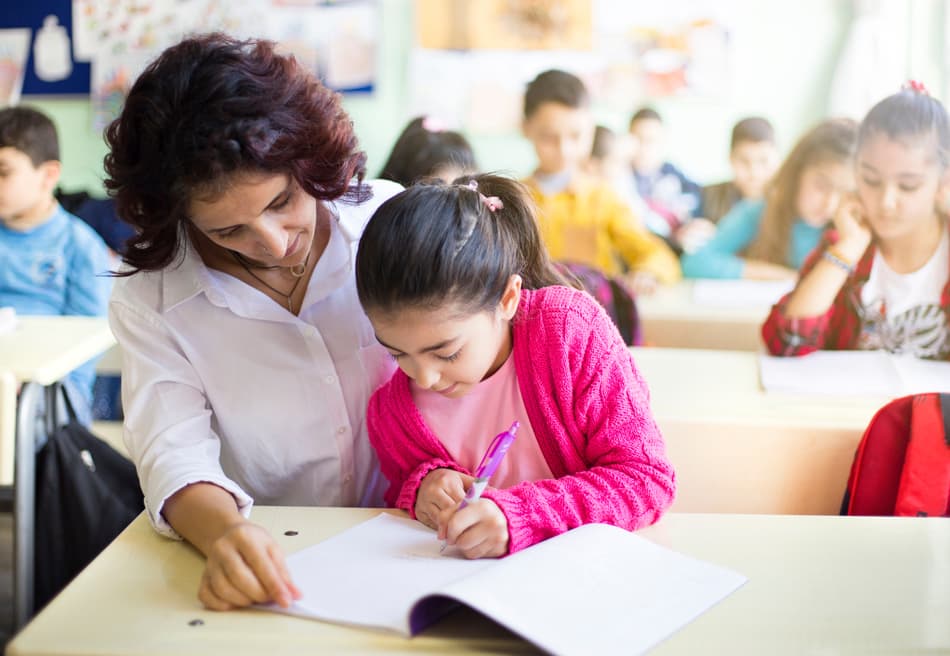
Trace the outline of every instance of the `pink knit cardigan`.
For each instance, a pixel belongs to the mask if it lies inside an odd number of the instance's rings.
[[[654,523],[674,500],[675,475],[666,457],[662,437],[650,412],[648,391],[625,344],[601,307],[588,294],[566,287],[549,287],[534,291],[523,290],[519,309],[513,321],[513,354],[516,373],[525,408],[541,450],[554,478],[522,483],[506,489],[487,488],[482,496],[495,502],[507,518],[509,530],[509,554],[586,523],[608,523],[631,530]],[[444,467],[471,474],[453,460],[427,425],[412,400],[408,377],[400,370],[371,397],[368,409],[368,433],[390,485],[385,497],[388,504],[408,511],[413,516],[417,492],[423,478],[434,469]]]

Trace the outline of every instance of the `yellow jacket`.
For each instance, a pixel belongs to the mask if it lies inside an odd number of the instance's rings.
[[[538,218],[541,235],[553,260],[578,263],[596,268],[609,275],[622,273],[621,258],[630,270],[652,273],[662,283],[674,283],[682,278],[679,260],[665,242],[642,227],[627,204],[607,185],[593,179],[581,178],[574,181],[567,189],[552,195],[543,195],[533,178],[523,180],[538,207]]]

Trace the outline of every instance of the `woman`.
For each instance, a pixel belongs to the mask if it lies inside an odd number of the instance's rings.
[[[357,239],[373,210],[400,187],[391,183],[363,184],[365,159],[337,97],[267,42],[242,42],[214,33],[189,39],[165,51],[134,83],[122,113],[107,130],[106,182],[120,213],[139,233],[129,244],[110,304],[110,323],[123,351],[123,391],[126,443],[138,469],[151,522],[160,533],[186,539],[208,557],[198,596],[209,609],[229,609],[272,600],[286,607],[297,594],[279,549],[267,531],[247,521],[252,502],[276,505],[379,505],[381,498],[377,463],[366,436],[364,417],[369,395],[393,370],[360,308],[354,286],[353,265]]]

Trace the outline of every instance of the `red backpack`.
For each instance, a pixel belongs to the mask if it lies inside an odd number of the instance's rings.
[[[841,515],[950,516],[950,394],[927,393],[895,399],[879,410],[872,419],[859,444],[851,470],[841,510]]]

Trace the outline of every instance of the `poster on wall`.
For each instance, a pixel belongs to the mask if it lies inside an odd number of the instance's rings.
[[[376,83],[380,15],[379,0],[167,0],[52,0],[42,3],[3,2],[0,7],[0,27],[36,29],[26,67],[37,69],[32,78],[47,86],[30,89],[31,72],[27,76],[22,93],[89,94],[93,107],[93,129],[100,130],[116,115],[132,82],[157,55],[189,34],[220,30],[238,38],[262,38],[276,41],[280,50],[294,55],[301,64],[319,76],[330,87],[343,93],[372,92]]]
[[[524,86],[539,73],[557,67],[578,74],[590,91],[594,103],[608,106],[627,115],[637,106],[652,99],[677,96],[711,98],[722,94],[730,86],[732,69],[728,10],[722,10],[723,2],[659,3],[637,0],[621,3],[604,0],[488,0],[479,3],[416,0],[416,41],[410,57],[410,115],[431,114],[455,128],[478,134],[507,134],[519,128]]]
[[[31,33],[30,29],[0,29],[0,107],[17,104],[22,91]]]

